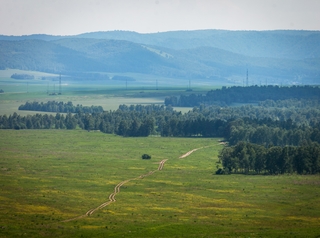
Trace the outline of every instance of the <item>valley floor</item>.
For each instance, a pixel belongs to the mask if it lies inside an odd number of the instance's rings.
[[[315,237],[320,235],[319,176],[309,176],[287,175],[277,176],[215,175],[218,152],[224,147],[217,139],[203,138],[163,138],[159,137],[137,138],[127,138],[95,132],[90,132],[79,130],[0,130],[0,179],[1,183],[0,200],[1,205],[0,222],[0,237],[28,236],[32,237],[182,237]],[[145,153],[152,155],[151,160],[142,160],[140,156]],[[72,219],[81,216],[81,219]]]

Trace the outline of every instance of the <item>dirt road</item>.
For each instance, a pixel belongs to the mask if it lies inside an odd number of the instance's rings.
[[[139,179],[142,179],[153,174],[154,173],[163,169],[164,165],[167,161],[169,159],[164,159],[159,162],[159,165],[157,170],[155,170],[151,171],[146,174],[141,175],[138,177],[126,180],[119,183],[115,186],[114,191],[114,192],[110,194],[108,198],[109,200],[101,204],[97,207],[89,210],[83,215],[73,218],[61,221],[63,222],[67,222],[83,218],[91,215],[96,212],[96,211],[105,207],[114,202],[116,202],[116,196],[120,191],[121,186],[131,181]],[[190,151],[185,154],[182,155],[178,158],[184,158],[188,156],[192,153],[199,149],[205,148],[203,147],[200,148],[194,149]]]
[[[192,153],[200,149],[208,147],[209,146],[204,146],[206,147],[202,147],[194,149],[190,151],[185,154],[183,154],[183,155],[179,157],[179,159],[184,158],[188,156]]]
[[[116,201],[115,197],[120,191],[121,186],[122,186],[128,182],[132,181],[133,180],[141,179],[151,175],[157,171],[161,171],[163,169],[165,162],[169,159],[165,159],[159,162],[159,164],[158,169],[153,171],[148,172],[147,174],[141,175],[138,177],[126,180],[119,183],[115,186],[114,191],[114,192],[110,194],[108,198],[109,200],[103,203],[97,207],[89,210],[83,215],[70,219],[68,219],[61,222],[67,222],[83,218],[91,215],[98,210],[103,208]]]

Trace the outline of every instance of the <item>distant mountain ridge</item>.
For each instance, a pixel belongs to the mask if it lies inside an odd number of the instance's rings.
[[[187,49],[205,46],[218,48],[237,53],[255,57],[293,58],[297,59],[315,57],[320,57],[320,31],[299,31],[287,30],[265,31],[238,31],[216,30],[197,30],[195,31],[179,31],[155,33],[141,34],[135,32],[121,31],[97,32],[80,34],[76,37],[84,38],[125,40],[144,44],[153,45],[175,49]],[[291,57],[286,57],[289,53]]]
[[[217,30],[197,30],[193,31],[177,31],[154,33],[140,33],[128,31],[113,31],[85,33],[72,36],[55,36],[42,34],[38,34],[22,36],[8,36],[0,35],[0,40],[22,40],[33,39],[49,41],[70,38],[106,39],[131,41],[131,42],[170,48],[175,49],[187,49],[208,46],[222,49],[236,53],[257,57],[264,57],[287,58],[286,55],[291,54],[289,58],[302,59],[300,58],[320,57],[320,31],[285,30],[263,31],[239,31]]]
[[[88,33],[72,36],[53,36],[40,34],[25,36],[0,36],[0,69],[12,68],[50,72],[61,72],[68,74],[87,72],[129,73],[139,73],[173,78],[220,79],[228,80],[239,84],[245,76],[246,68],[250,70],[250,75],[256,82],[267,79],[275,82],[279,81],[283,82],[300,83],[320,82],[320,31],[237,31],[215,30],[198,30],[196,31],[178,31],[146,34],[124,31],[96,32]]]

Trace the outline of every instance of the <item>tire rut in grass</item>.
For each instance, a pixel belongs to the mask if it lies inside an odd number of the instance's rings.
[[[184,158],[188,156],[194,152],[200,149],[206,148],[210,146],[205,146],[203,147],[197,148],[187,152],[187,153],[184,154],[179,157],[179,159],[180,159]]]
[[[119,183],[115,186],[114,190],[115,191],[108,196],[109,200],[103,203],[97,207],[89,210],[83,215],[73,218],[61,221],[63,222],[67,222],[80,219],[91,215],[98,210],[103,208],[116,201],[115,197],[120,191],[121,186],[131,181],[139,179],[142,179],[153,174],[154,173],[163,169],[164,165],[168,159],[164,159],[159,162],[159,165],[157,170],[154,170],[147,173],[148,174],[141,175],[138,177],[126,180]],[[180,156],[179,159],[185,158],[194,152],[200,149],[208,147],[207,145],[206,147],[202,147],[194,149]]]
[[[160,162],[157,170],[154,170],[135,178],[126,180],[119,183],[115,186],[114,190],[115,191],[108,196],[109,200],[103,203],[97,207],[89,210],[83,215],[73,218],[62,221],[63,222],[67,222],[80,219],[91,215],[98,210],[103,208],[116,201],[115,197],[120,191],[121,186],[122,186],[128,182],[139,179],[142,179],[146,177],[151,175],[157,171],[161,171],[163,169],[165,162],[169,159],[165,159],[161,161]]]

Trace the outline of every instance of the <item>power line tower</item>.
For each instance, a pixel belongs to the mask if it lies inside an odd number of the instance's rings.
[[[60,72],[59,79],[59,93],[57,94],[61,95],[62,94],[61,89],[61,74]]]
[[[248,87],[249,86],[248,75],[248,70],[247,68],[246,77],[246,86]]]
[[[191,84],[191,80],[189,80],[189,84],[187,90],[188,91],[192,91]]]

